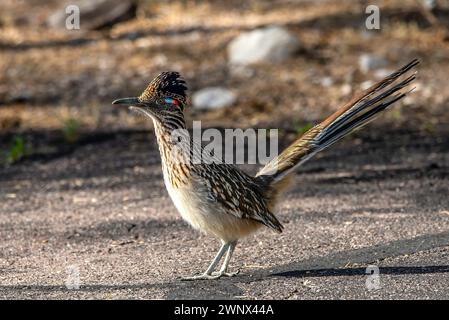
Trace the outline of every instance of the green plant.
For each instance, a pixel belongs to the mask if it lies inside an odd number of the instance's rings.
[[[436,131],[436,126],[434,122],[430,121],[424,121],[421,125],[420,129],[424,131],[429,134],[434,134]]]
[[[301,135],[305,133],[313,127],[313,124],[311,123],[306,123],[305,125],[301,125],[297,124],[295,126],[295,130],[298,135]]]
[[[6,164],[10,165],[15,163],[22,159],[22,158],[30,153],[29,147],[26,143],[23,137],[19,136],[16,136],[12,145],[6,152],[5,155],[5,160]]]
[[[79,140],[80,136],[80,131],[81,125],[79,121],[73,118],[69,118],[64,122],[63,129],[62,129],[65,141],[69,143],[75,143]]]

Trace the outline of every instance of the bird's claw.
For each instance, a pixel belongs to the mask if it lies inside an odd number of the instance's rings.
[[[181,280],[184,281],[202,280],[210,280],[217,279],[221,276],[220,275],[204,274],[199,274],[201,275],[196,275],[192,276],[182,277]]]
[[[206,273],[198,275],[183,277],[180,279],[183,281],[204,280],[211,280],[218,279],[222,277],[232,277],[238,274],[240,272],[238,271],[234,272],[214,272],[210,274],[206,274]]]
[[[232,277],[236,276],[239,272],[240,271],[236,271],[234,272],[213,272],[212,275],[218,275],[220,277]]]

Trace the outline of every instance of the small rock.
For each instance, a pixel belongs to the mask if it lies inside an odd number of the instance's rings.
[[[438,6],[438,4],[436,0],[422,0],[422,3],[425,8],[429,10],[433,10],[437,8]]]
[[[334,80],[330,77],[322,77],[324,78],[320,79],[319,83],[324,87],[329,87],[333,85],[334,84]]]
[[[366,80],[368,81],[365,81],[360,84],[360,88],[363,90],[365,90],[372,86],[374,83],[374,82],[370,80]]]
[[[416,100],[414,96],[412,95],[406,95],[403,99],[403,103],[406,105],[411,105],[415,104]]]
[[[211,87],[207,88],[204,88],[193,94],[192,98],[193,106],[199,109],[216,109],[221,108],[232,105],[236,100],[236,95],[231,91],[227,89],[219,87]]]
[[[135,17],[136,11],[136,7],[134,2],[130,0],[73,0],[69,3],[66,3],[57,9],[47,20],[48,25],[53,28],[66,28],[66,19],[74,13],[72,11],[66,12],[66,8],[70,5],[78,7],[80,15],[80,30],[95,30],[111,26],[116,23],[124,21]],[[72,21],[70,17],[68,21]]]
[[[343,84],[340,89],[343,96],[344,95],[349,95],[352,91],[351,85],[346,83],[347,84]]]
[[[362,72],[366,73],[373,70],[382,68],[387,66],[388,64],[387,60],[384,59],[384,58],[373,55],[368,54],[364,54],[359,57],[359,67]]]
[[[267,62],[278,63],[290,57],[299,47],[299,42],[297,38],[288,31],[281,27],[272,26],[244,33],[232,40],[228,47],[229,60],[231,64],[236,64],[245,65],[262,62]]]
[[[379,69],[374,72],[374,77],[378,78],[376,79],[381,79],[385,78],[390,75],[393,71],[389,69]]]

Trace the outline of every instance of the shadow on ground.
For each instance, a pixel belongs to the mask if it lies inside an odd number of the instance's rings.
[[[272,278],[292,277],[297,278],[355,276],[367,276],[366,267],[344,267],[349,263],[366,265],[386,258],[409,254],[434,248],[445,246],[449,243],[449,232],[444,232],[439,234],[427,235],[405,240],[394,241],[384,245],[339,252],[326,256],[309,259],[295,263],[257,271],[240,274],[233,278],[226,278],[210,281],[182,281],[178,279],[173,281],[157,283],[121,284],[109,285],[84,284],[76,291],[93,293],[103,291],[149,289],[162,289],[167,291],[166,298],[171,299],[194,299],[198,298],[229,299],[245,294],[237,284],[266,280]],[[449,265],[427,265],[423,266],[393,266],[379,267],[380,275],[412,275],[449,273]],[[54,291],[74,292],[63,286],[47,285],[0,285],[0,290],[21,291],[56,292]],[[7,270],[1,270],[0,273],[7,272]]]

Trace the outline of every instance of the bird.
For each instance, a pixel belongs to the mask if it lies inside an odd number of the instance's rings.
[[[213,260],[204,272],[192,276],[182,277],[182,280],[208,280],[235,276],[239,271],[232,272],[228,271],[230,261],[238,241],[253,233],[262,227],[266,227],[280,234],[285,228],[275,215],[280,196],[292,182],[296,169],[319,152],[324,150],[352,132],[368,123],[393,104],[403,98],[414,89],[409,86],[416,78],[417,72],[410,71],[420,63],[418,59],[414,59],[382,80],[358,94],[323,121],[312,127],[271,160],[254,175],[250,175],[231,163],[225,163],[194,161],[193,155],[203,147],[192,141],[192,137],[174,132],[186,132],[186,121],[183,113],[188,105],[187,84],[178,72],[170,71],[160,73],[138,97],[131,97],[114,100],[112,104],[126,106],[143,114],[152,120],[160,153],[164,182],[169,195],[183,219],[194,228],[221,241],[221,246]],[[185,148],[179,148],[180,141],[184,141]]]

